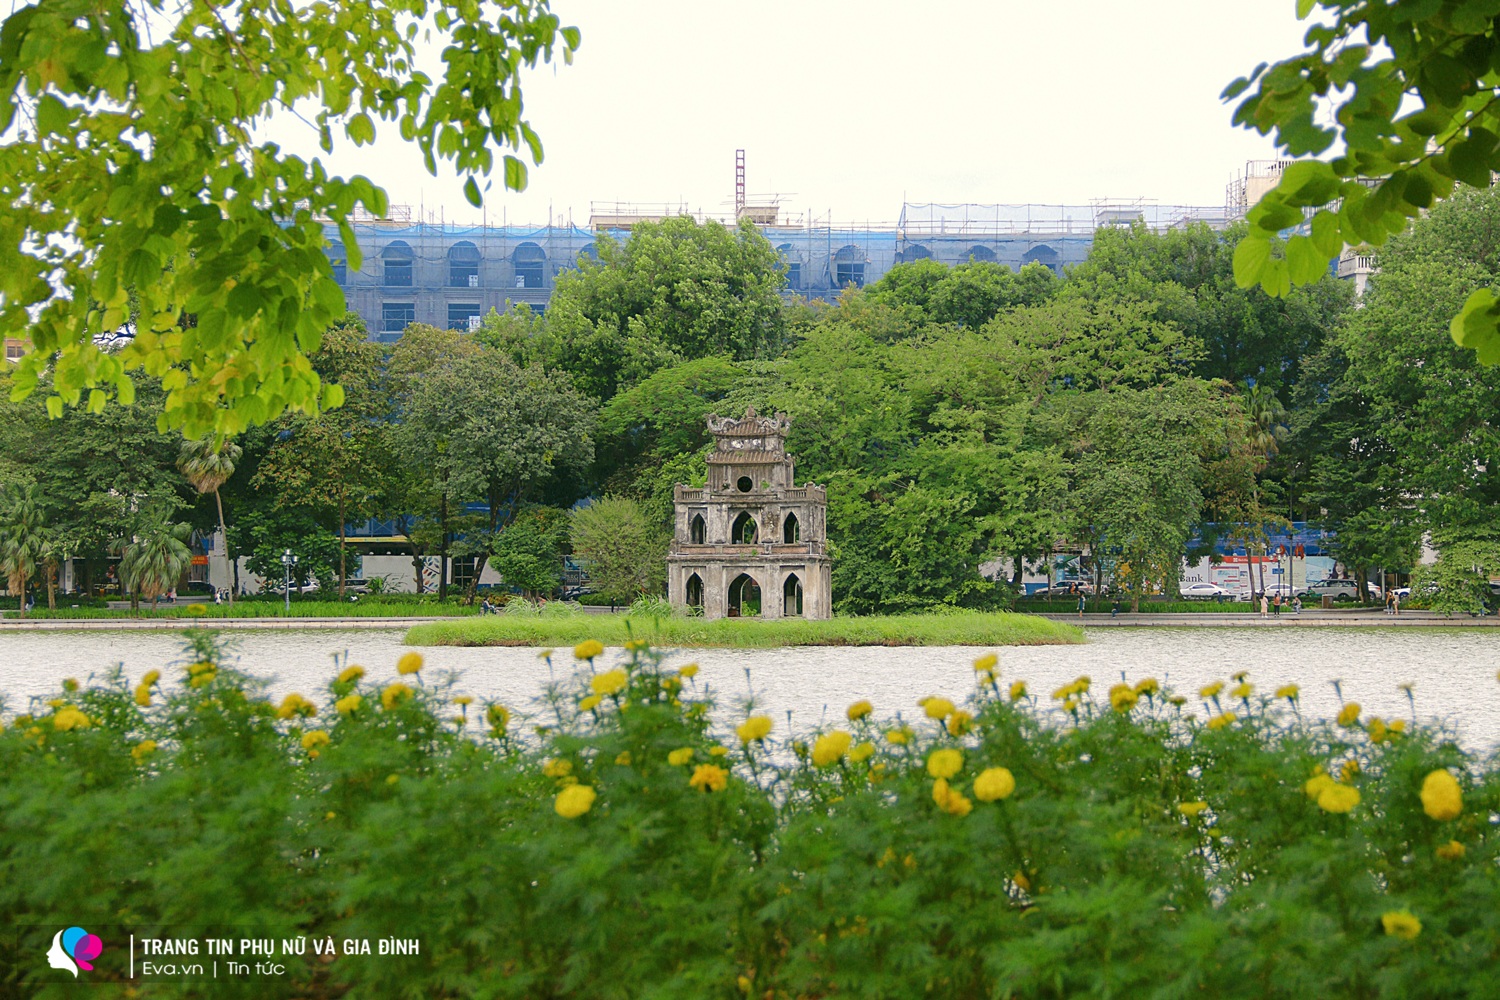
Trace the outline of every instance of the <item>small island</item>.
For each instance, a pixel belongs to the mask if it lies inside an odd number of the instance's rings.
[[[707,619],[695,616],[657,616],[630,614],[495,615],[416,625],[406,633],[406,644],[420,646],[569,646],[591,638],[616,647],[631,639],[644,639],[656,646],[683,648],[772,648],[798,646],[978,646],[1075,644],[1086,642],[1083,629],[1037,616],[1007,612],[957,611],[949,613],[837,617],[824,620],[740,618]]]

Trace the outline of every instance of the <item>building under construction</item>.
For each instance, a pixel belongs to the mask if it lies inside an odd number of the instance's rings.
[[[364,255],[360,270],[350,269],[335,226],[328,229],[335,276],[344,287],[350,309],[363,316],[375,339],[394,340],[412,322],[463,330],[477,326],[482,315],[520,303],[544,313],[559,275],[594,255],[600,234],[624,240],[633,226],[678,215],[724,222],[752,221],[783,256],[786,266],[786,294],[816,299],[833,299],[845,288],[873,283],[897,263],[929,259],[952,265],[973,261],[996,262],[1015,270],[1034,262],[1055,270],[1084,261],[1099,229],[1140,225],[1157,232],[1202,222],[1218,229],[1241,217],[1266,185],[1274,186],[1281,164],[1253,164],[1227,191],[1224,207],[1167,206],[1147,201],[1102,200],[1079,206],[903,204],[894,222],[841,223],[808,212],[792,214],[773,196],[754,201],[745,193],[743,153],[737,155],[734,211],[717,217],[679,205],[593,204],[588,225],[455,225],[394,205],[386,218],[361,218],[352,223]]]

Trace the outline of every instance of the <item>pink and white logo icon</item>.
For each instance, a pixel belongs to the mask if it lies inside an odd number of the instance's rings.
[[[103,945],[99,937],[77,926],[72,926],[57,933],[47,954],[50,968],[71,972],[76,979],[79,970],[94,971],[93,961],[102,953]]]

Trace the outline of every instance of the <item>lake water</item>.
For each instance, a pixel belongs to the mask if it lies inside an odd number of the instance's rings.
[[[1197,688],[1245,669],[1260,691],[1295,682],[1302,687],[1304,714],[1332,715],[1339,708],[1330,680],[1341,679],[1345,695],[1377,715],[1405,718],[1410,710],[1399,684],[1414,683],[1418,717],[1443,721],[1473,750],[1490,750],[1500,743],[1500,631],[1488,629],[1362,628],[1307,629],[1157,628],[1091,630],[1089,645],[999,648],[1002,680],[1024,679],[1044,700],[1050,691],[1082,673],[1092,677],[1098,694],[1123,675],[1133,681],[1152,675],[1189,696],[1195,709]],[[777,719],[780,732],[790,710],[794,730],[842,719],[847,704],[868,697],[880,715],[917,715],[916,700],[937,693],[959,700],[973,689],[972,659],[982,651],[967,647],[808,647],[776,650],[691,650],[670,654],[669,664],[700,663],[699,686],[707,684],[718,694],[721,723],[739,719],[738,705],[753,691],[759,707]],[[0,632],[0,689],[8,715],[24,709],[31,698],[55,696],[64,677],[85,678],[120,662],[133,682],[149,669],[182,662],[181,640],[172,632],[122,631]],[[312,698],[331,680],[335,654],[365,666],[375,681],[393,678],[404,629],[233,632],[240,666],[269,680],[275,698],[295,689]],[[549,681],[549,667],[531,648],[424,648],[429,684],[445,670],[457,673],[457,689],[525,711]],[[571,652],[563,649],[553,657],[552,677],[564,678],[573,668]],[[609,649],[602,662],[612,662],[622,652]]]

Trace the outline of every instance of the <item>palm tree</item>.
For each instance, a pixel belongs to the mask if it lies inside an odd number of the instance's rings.
[[[118,539],[114,545],[121,555],[119,571],[122,582],[131,589],[133,606],[142,598],[150,598],[154,612],[158,598],[176,586],[191,564],[191,551],[186,544],[191,532],[188,524],[172,524],[163,518],[147,520],[139,526],[138,531],[130,540]]]
[[[26,593],[30,580],[37,572],[38,564],[43,558],[45,532],[37,490],[33,483],[9,495],[0,495],[0,573],[6,577],[8,591],[19,595],[20,617],[25,618]]]
[[[233,474],[242,453],[241,447],[229,440],[216,447],[213,437],[184,440],[181,444],[177,467],[200,494],[213,493],[216,503],[220,533],[224,543],[224,556],[228,560],[227,529],[219,489]],[[234,597],[232,568],[228,598],[232,605]]]

